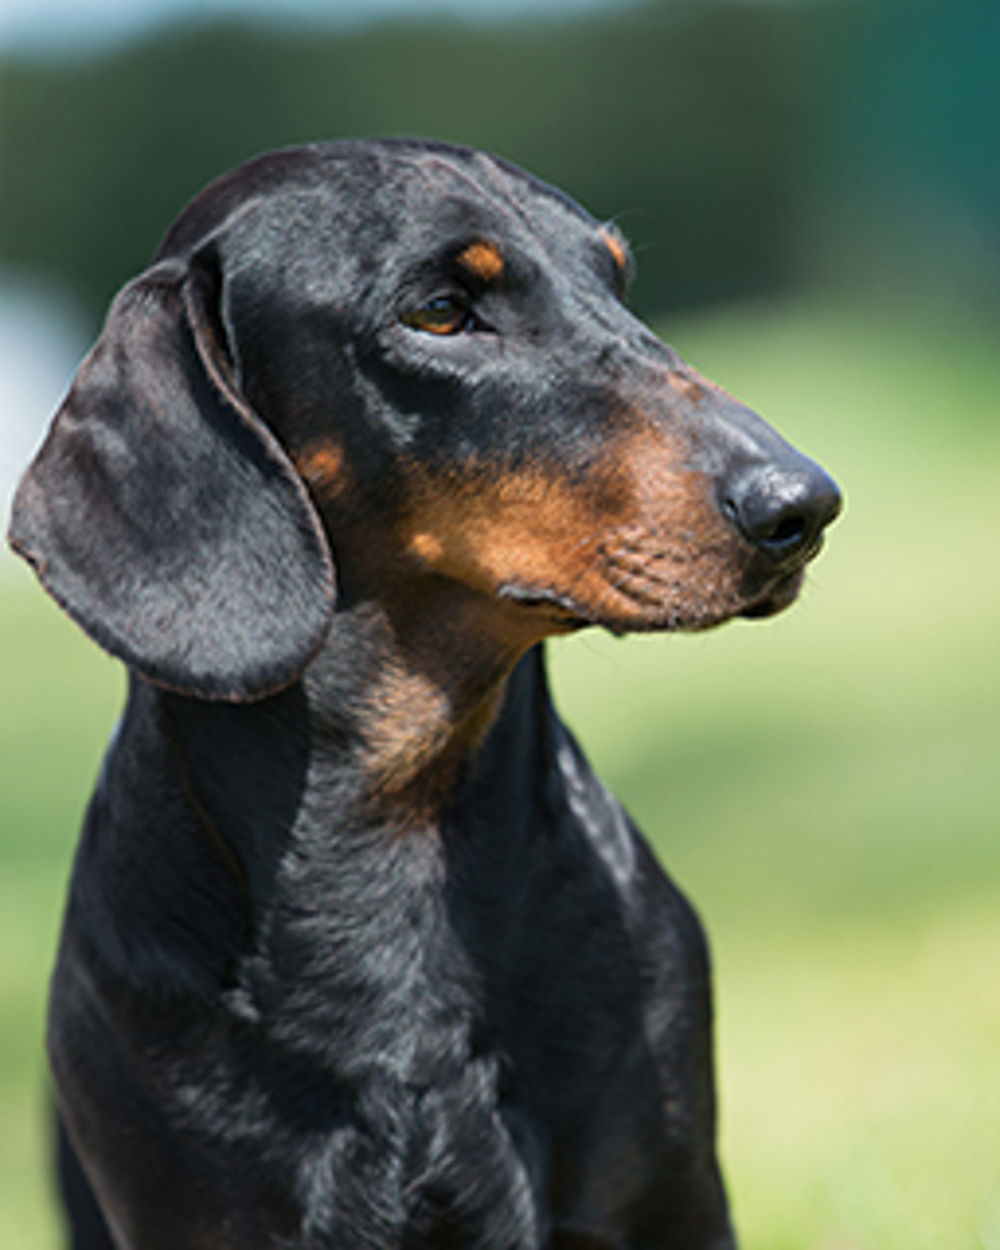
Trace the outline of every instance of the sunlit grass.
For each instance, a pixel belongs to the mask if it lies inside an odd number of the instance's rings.
[[[1000,1077],[996,1052],[1000,1028],[1000,997],[994,991],[1000,946],[1000,920],[994,903],[950,909],[925,922],[898,930],[872,916],[822,940],[800,925],[779,942],[738,944],[732,934],[720,988],[727,1150],[738,1212],[748,1247],[932,1248],[994,1246],[1000,1206]]]
[[[44,1002],[75,835],[122,689],[121,675],[4,555],[0,572],[0,1246],[28,1250],[49,1250],[58,1244],[47,1162],[49,1121],[43,1054]]]
[[[600,769],[630,807],[701,911],[716,951],[723,1153],[745,1250],[1000,1250],[1000,580],[996,549],[1000,525],[1000,360],[990,338],[973,325],[817,304],[745,309],[665,327],[670,340],[694,363],[758,409],[841,480],[848,504],[797,608],[770,623],[737,624],[707,636],[622,642],[588,635],[552,648],[559,703]],[[4,568],[0,597],[0,1246],[49,1250],[56,1244],[45,1166],[45,1098],[40,1051],[45,986],[75,831],[122,689],[121,675],[33,587]]]

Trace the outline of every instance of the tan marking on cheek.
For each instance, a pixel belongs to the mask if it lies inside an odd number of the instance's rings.
[[[433,566],[439,564],[445,555],[440,539],[434,534],[425,530],[414,532],[410,537],[408,547],[412,554],[422,561]]]
[[[319,497],[329,499],[344,494],[350,486],[343,448],[331,441],[323,441],[309,445],[301,451],[293,454],[293,461],[302,477]]]
[[[692,447],[670,433],[661,420],[635,407],[623,412],[618,432],[602,457],[570,477],[537,468],[511,473],[474,466],[460,477],[420,483],[400,537],[405,551],[429,570],[459,581],[490,596],[539,601],[541,629],[550,633],[574,615],[622,630],[666,628],[695,629],[726,619],[745,608],[751,552],[716,504],[714,479],[687,466]]]
[[[464,249],[457,257],[458,262],[471,274],[484,283],[490,283],[499,279],[504,271],[504,260],[498,247],[489,241],[477,241]]]
[[[626,628],[699,629],[728,618],[745,607],[744,584],[750,554],[733,526],[724,518],[715,501],[715,483],[709,475],[687,468],[681,455],[650,421],[646,432],[638,431],[623,440],[620,463],[632,482],[634,506],[627,522],[609,528],[602,537],[601,554],[605,577],[611,590],[606,602],[609,610],[620,613]]]
[[[404,543],[407,550],[438,573],[452,577],[492,595],[509,583],[547,588],[584,574],[601,524],[594,509],[582,493],[557,478],[535,471],[484,477],[474,474],[464,483],[425,484],[421,500],[410,519]]]

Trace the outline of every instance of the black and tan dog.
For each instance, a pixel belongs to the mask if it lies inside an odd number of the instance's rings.
[[[708,967],[698,921],[555,716],[547,691],[539,641],[592,624],[623,631],[700,630],[735,616],[765,617],[790,604],[840,502],[832,481],[745,408],[690,370],[624,308],[625,244],[558,192],[495,158],[434,143],[385,141],[313,146],[267,155],[213,184],[180,216],[151,268],[123,291],[16,497],[10,540],[79,625],[132,670],[129,701],[88,811],[53,989],[50,1034],[80,1245],[149,1250],[446,1250],[724,1250],[734,1244],[715,1155]],[[78,1157],[110,1231],[85,1232]]]

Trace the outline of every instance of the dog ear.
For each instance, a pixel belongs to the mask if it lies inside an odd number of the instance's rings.
[[[330,625],[334,601],[334,571],[326,537],[306,489],[274,435],[249,406],[234,383],[218,305],[218,270],[204,258],[160,263],[123,290],[112,306],[103,334],[85,362],[15,496],[9,537],[12,547],[29,561],[50,593],[97,642],[151,682],[203,698],[237,701],[261,697],[293,682],[319,648]]]

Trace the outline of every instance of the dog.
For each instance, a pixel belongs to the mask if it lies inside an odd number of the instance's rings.
[[[703,630],[734,617],[767,618],[791,604],[841,502],[835,483],[746,408],[687,366],[625,307],[631,260],[621,233],[502,159],[433,141],[385,140],[311,145],[264,155],[213,183],[178,217],[149,269],[123,289],[16,495],[9,539],[71,618],[130,670],[129,698],[84,820],[52,990],[48,1042],[64,1130],[63,1169],[79,1247],[127,1250],[731,1250],[735,1243],[716,1154],[708,952],[698,919],[557,717],[547,690],[541,642],[593,625],[614,632]]]

